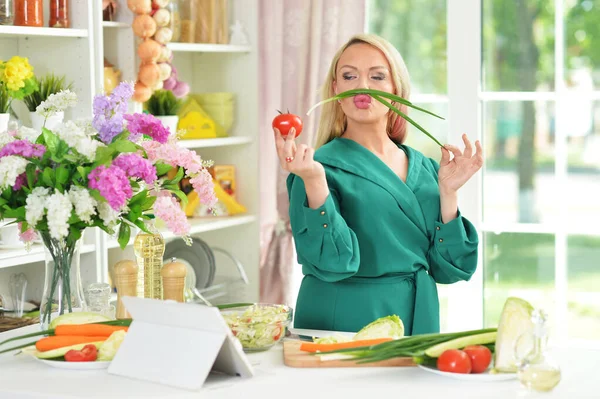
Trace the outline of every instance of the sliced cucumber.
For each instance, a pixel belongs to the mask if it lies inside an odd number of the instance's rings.
[[[98,342],[83,343],[69,346],[47,351],[42,352],[38,351],[33,352],[33,355],[41,359],[50,359],[63,357],[69,350],[79,350],[83,349],[87,345],[95,345],[98,350],[104,341],[96,341]]]
[[[496,339],[497,332],[490,332],[488,333],[478,334],[459,338],[445,342],[431,347],[426,350],[425,354],[430,357],[435,358],[439,357],[444,351],[451,349],[461,349],[467,346],[474,345],[482,345],[494,343]]]

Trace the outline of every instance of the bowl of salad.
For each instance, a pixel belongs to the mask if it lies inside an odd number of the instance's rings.
[[[292,308],[286,305],[260,303],[256,303],[251,305],[231,308],[221,310],[222,315],[234,335],[240,341],[245,352],[251,352],[264,351],[269,349],[279,342],[285,336],[286,330],[292,321],[293,315]]]

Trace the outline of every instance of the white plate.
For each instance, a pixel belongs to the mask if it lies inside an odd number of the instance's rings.
[[[440,375],[456,379],[468,381],[479,382],[490,382],[510,380],[517,378],[516,373],[501,373],[493,374],[488,371],[483,373],[471,374],[465,374],[446,372],[441,371],[436,368],[431,366],[417,365],[420,368],[429,372]]]
[[[64,369],[77,370],[91,370],[104,369],[108,368],[111,362],[109,361],[80,362],[72,362],[52,360],[40,359],[34,356],[33,356],[36,360],[45,364],[52,367]]]

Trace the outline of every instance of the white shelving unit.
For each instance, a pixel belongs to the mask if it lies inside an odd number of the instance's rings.
[[[242,300],[255,301],[259,296],[259,224],[257,215],[259,207],[258,166],[258,59],[257,52],[258,10],[252,0],[230,0],[230,21],[239,20],[243,25],[252,46],[178,43],[169,44],[174,53],[174,63],[178,70],[180,79],[189,83],[193,93],[218,92],[235,92],[235,124],[230,137],[181,141],[183,146],[197,151],[203,159],[213,160],[217,164],[233,164],[237,166],[237,198],[248,210],[247,214],[230,217],[191,219],[192,235],[199,237],[210,245],[225,249],[242,262],[250,281]],[[91,117],[93,96],[103,92],[104,57],[122,72],[121,80],[135,81],[138,68],[136,41],[131,28],[133,14],[127,9],[127,0],[119,0],[117,22],[102,22],[101,2],[71,1],[72,29],[39,28],[0,26],[0,60],[14,55],[27,56],[34,67],[36,75],[51,72],[67,75],[73,82],[80,99],[79,107],[65,118]],[[81,262],[84,285],[96,281],[110,281],[109,272],[116,260],[125,258],[134,259],[132,247],[133,235],[126,250],[121,250],[116,240],[97,228],[86,230]],[[8,294],[8,281],[11,273],[25,271],[29,282],[27,297],[33,299],[42,292],[44,251],[38,244],[30,251],[0,248],[0,294]],[[141,112],[141,104],[131,103],[130,111]],[[179,239],[166,231],[163,236],[168,240]],[[48,11],[46,6],[46,27]]]
[[[249,46],[218,44],[188,43],[169,43],[168,46],[173,52],[180,52],[203,53],[248,53],[252,51],[252,47]]]
[[[84,38],[88,37],[88,29],[66,29],[43,27],[32,27],[10,26],[0,26],[0,35],[4,38],[36,37],[52,37],[63,38],[67,37]]]
[[[221,138],[207,139],[185,140],[180,142],[182,146],[191,149],[222,147],[241,145],[249,144],[253,142],[253,138],[249,137],[242,137],[231,137]]]

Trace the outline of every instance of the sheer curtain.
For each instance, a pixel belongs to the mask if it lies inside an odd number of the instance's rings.
[[[278,110],[292,112],[302,117],[304,124],[303,134],[297,139],[299,143],[313,144],[319,112],[312,113],[309,118],[305,113],[319,98],[319,90],[333,56],[339,47],[354,34],[364,31],[365,22],[366,0],[259,0],[259,9],[260,115],[260,176],[261,252],[260,267],[261,289],[260,300],[265,302],[295,304],[294,291],[295,255],[289,222],[287,190],[285,183],[287,175],[280,167],[275,149],[271,122]]]

